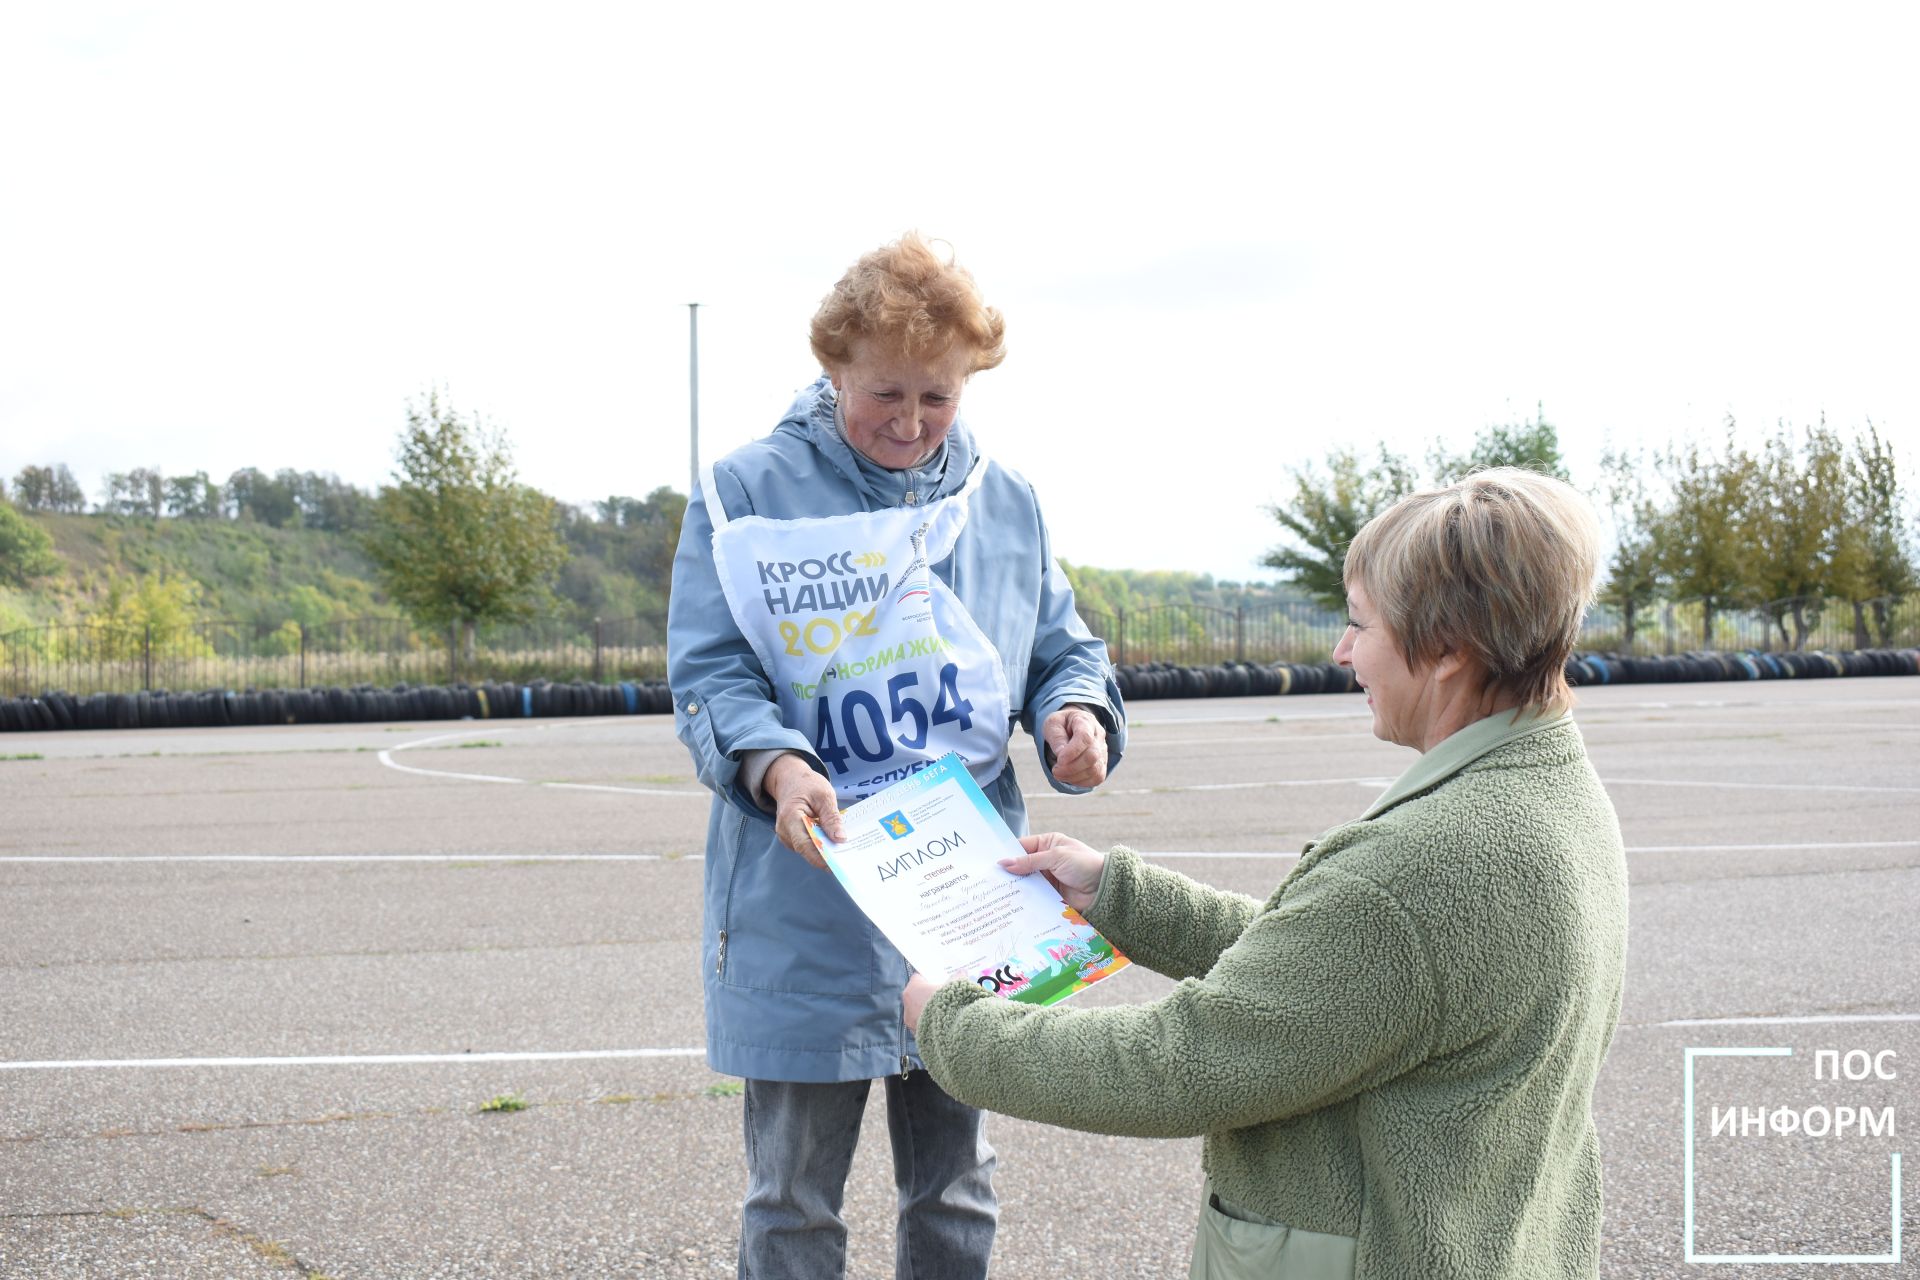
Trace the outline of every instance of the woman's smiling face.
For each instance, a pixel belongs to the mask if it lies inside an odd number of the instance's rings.
[[[1373,733],[1383,740],[1424,751],[1427,722],[1430,717],[1431,672],[1417,674],[1409,668],[1400,647],[1377,614],[1362,585],[1355,581],[1347,586],[1349,624],[1333,654],[1334,662],[1353,670],[1357,682],[1366,690],[1373,715]]]
[[[865,340],[853,343],[850,360],[828,373],[836,392],[849,442],[863,455],[887,469],[900,470],[918,465],[938,451],[957,416],[960,397],[971,368],[974,353],[961,345],[930,358],[895,355]]]

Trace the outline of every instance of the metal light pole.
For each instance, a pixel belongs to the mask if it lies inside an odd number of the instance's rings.
[[[701,304],[694,302],[689,304],[690,450],[690,482],[688,497],[692,498],[699,475],[699,384],[697,311]]]

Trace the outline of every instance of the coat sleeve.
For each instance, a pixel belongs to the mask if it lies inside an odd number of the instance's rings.
[[[668,614],[668,682],[674,697],[675,733],[690,751],[700,781],[748,815],[765,822],[768,815],[747,792],[740,766],[746,752],[763,749],[797,751],[822,773],[824,769],[803,734],[784,725],[769,677],[735,622],[722,592],[712,553],[712,526],[703,495],[697,488],[685,511],[673,567]],[[730,474],[716,467],[713,474],[729,514],[746,515],[751,507],[744,490]]]
[[[950,982],[928,1002],[917,1031],[921,1057],[942,1087],[961,1101],[1024,1118],[1092,1132],[1147,1137],[1192,1136],[1292,1117],[1334,1104],[1403,1073],[1427,1057],[1440,1018],[1432,966],[1419,925],[1391,894],[1370,880],[1325,867],[1302,879],[1277,908],[1261,914],[1204,978],[1184,980],[1170,995],[1153,1003],[1094,1009],[1037,1009],[994,997],[969,982]]]
[[[1258,913],[1261,904],[1249,896],[1213,888],[1164,867],[1151,866],[1132,850],[1118,845],[1108,855],[1097,895],[1085,917],[1134,962],[1175,979],[1206,974],[1241,936]]]
[[[1035,741],[1040,763],[1048,782],[1056,791],[1082,795],[1094,789],[1066,784],[1053,777],[1051,752],[1041,735],[1047,717],[1072,703],[1092,708],[1107,731],[1108,773],[1117,767],[1125,751],[1127,736],[1124,701],[1114,678],[1105,643],[1092,635],[1077,612],[1072,587],[1054,556],[1045,519],[1029,486],[1040,534],[1042,564],[1035,637],[1030,660],[1021,723]]]

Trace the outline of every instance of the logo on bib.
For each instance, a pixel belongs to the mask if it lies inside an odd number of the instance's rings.
[[[897,811],[883,817],[879,820],[882,827],[893,840],[901,839],[913,833],[914,828],[905,817],[903,811]]]

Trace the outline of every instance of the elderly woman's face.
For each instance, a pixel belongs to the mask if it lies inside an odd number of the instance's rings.
[[[1425,751],[1425,739],[1433,701],[1431,673],[1416,674],[1409,668],[1397,644],[1374,609],[1363,587],[1357,581],[1347,587],[1349,624],[1333,654],[1334,662],[1352,669],[1357,682],[1366,690],[1376,738]]]
[[[840,405],[850,443],[865,456],[884,467],[897,471],[918,465],[938,451],[956,417],[974,353],[960,346],[933,358],[899,356],[863,340],[854,344],[850,361],[828,372]]]

